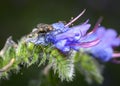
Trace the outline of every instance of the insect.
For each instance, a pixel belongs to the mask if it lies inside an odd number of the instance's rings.
[[[51,26],[53,25],[41,23],[39,24],[33,29],[31,33],[27,35],[27,40],[25,41],[35,43],[37,45],[38,44],[47,45],[45,38],[45,35],[49,32],[55,29]]]
[[[37,25],[35,29],[37,29],[37,32],[40,33],[46,33],[53,30],[53,27],[52,26],[48,24],[41,23]],[[34,32],[34,31],[33,30],[33,32]]]
[[[31,34],[40,34],[41,33],[46,34],[48,32],[53,30],[54,28],[51,26],[53,25],[41,23],[39,24],[32,30]]]
[[[47,24],[41,23],[37,25],[27,37],[27,41],[30,42],[34,43],[35,44],[39,44],[46,45],[52,42],[53,44],[54,40],[51,40],[55,38],[54,37],[58,34],[65,32],[70,29],[69,26],[74,22],[82,15],[84,15],[82,14],[86,11],[84,9],[83,12],[78,15],[78,16],[73,19],[68,23],[66,24],[65,22],[61,21],[60,21],[56,23],[51,24]]]
[[[39,24],[34,28],[30,34],[29,33],[27,37],[30,38],[38,37],[40,35],[44,35],[48,32],[52,31],[54,28],[51,26],[53,25],[41,23]]]

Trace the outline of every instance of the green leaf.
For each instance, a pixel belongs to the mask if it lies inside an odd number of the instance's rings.
[[[54,73],[57,73],[59,78],[60,78],[62,82],[64,80],[68,81],[72,81],[73,80],[74,72],[74,68],[73,59],[68,58],[66,55],[61,54],[61,52],[60,52],[56,49],[52,49],[50,56],[49,63],[50,64],[52,64],[52,68],[54,69]]]
[[[84,75],[86,80],[87,80],[88,83],[92,83],[92,82],[96,81],[96,82],[101,84],[103,82],[103,78],[101,72],[102,69],[101,68],[98,62],[92,57],[82,52],[76,52],[75,61],[75,63],[76,69],[80,71],[80,73]]]

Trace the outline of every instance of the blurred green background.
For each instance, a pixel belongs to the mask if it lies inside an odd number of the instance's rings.
[[[13,36],[13,39],[17,42],[20,38],[26,34],[27,34],[39,23],[49,23],[49,24],[57,22],[61,20],[66,21],[68,22],[71,18],[77,16],[83,9],[87,9],[87,10],[83,16],[78,20],[77,20],[75,24],[78,24],[85,21],[85,20],[90,19],[90,23],[92,24],[92,28],[97,20],[100,16],[103,16],[103,22],[100,24],[108,28],[115,28],[118,32],[120,35],[120,1],[118,0],[0,0],[0,49],[3,47],[6,40],[9,36]],[[0,80],[0,86],[39,86],[41,82],[43,79],[38,77],[40,77],[41,68],[39,68],[36,64],[27,69],[26,67],[16,74],[14,73],[10,73],[10,77],[8,79],[4,79]],[[90,86],[120,86],[120,66],[119,64],[107,63],[105,69],[103,73],[105,79],[102,85],[93,84]],[[69,83],[65,82],[57,84],[57,86],[61,86],[59,85],[66,86],[89,86],[85,81],[83,77],[79,74],[77,74],[77,75],[74,80],[74,81]],[[47,86],[50,86],[49,82]]]

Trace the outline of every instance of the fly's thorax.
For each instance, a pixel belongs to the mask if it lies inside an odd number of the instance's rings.
[[[55,29],[51,26],[53,25],[41,23],[37,25],[28,36],[28,38],[32,38],[37,37],[41,34],[42,35],[47,33]]]
[[[54,28],[49,24],[39,23],[41,24],[38,24],[36,28],[37,28],[38,31],[36,32],[41,33],[46,33],[53,30]]]

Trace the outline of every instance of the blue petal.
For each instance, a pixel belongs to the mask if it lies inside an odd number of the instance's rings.
[[[113,49],[109,47],[107,48],[103,48],[105,49],[99,48],[94,48],[91,50],[90,50],[92,55],[97,58],[105,62],[110,61],[108,60],[112,59]]]
[[[25,41],[30,42],[31,42],[37,45],[41,44],[46,46],[47,45],[50,43],[46,42],[46,40],[44,39],[46,39],[44,35],[40,35],[37,37],[33,38],[29,38]]]
[[[86,33],[89,29],[91,25],[89,24],[84,24],[80,25],[72,27],[70,28],[73,30],[81,31],[82,36],[86,34]]]
[[[88,42],[92,41],[96,39],[100,39],[99,38],[101,39],[101,35],[102,37],[105,33],[105,31],[104,27],[102,27],[98,28],[95,32],[93,32],[90,34],[88,34],[83,37],[78,41],[83,42]]]
[[[87,30],[90,28],[90,24],[83,24],[81,25],[80,25],[72,27],[67,31],[63,33],[56,35],[56,40],[69,39],[69,38],[74,39],[71,41],[75,40],[73,41],[79,40],[81,36],[86,34]]]
[[[69,28],[70,27],[65,27],[65,24],[63,22],[60,22],[52,24],[52,27],[56,30],[61,30],[59,31],[64,32],[68,30]]]
[[[119,46],[120,44],[120,40],[118,37],[117,39],[117,34],[115,30],[111,29],[105,30],[104,27],[99,27],[101,28],[98,28],[96,32],[95,32],[98,37],[100,38],[101,42],[98,44],[89,48],[91,50],[89,52],[94,56],[102,60],[103,61],[109,61],[112,57],[113,52],[113,48],[111,47],[115,46]]]
[[[71,39],[69,38],[73,39],[70,41],[73,41],[75,39],[76,40],[80,39],[81,35],[81,32],[78,30],[71,29],[63,33],[56,35],[56,37],[55,37],[57,41],[65,39]]]
[[[63,52],[69,52],[70,51],[70,47],[68,46],[66,46],[66,44],[67,40],[61,40],[54,44],[56,47],[57,48]]]
[[[105,30],[104,34],[103,34],[98,32],[96,33],[100,35],[101,34],[101,37],[100,36],[101,41],[99,45],[106,47],[109,47],[107,46],[112,47],[112,45],[115,45],[115,43],[118,44],[117,35],[116,31],[112,29],[107,29],[109,30]]]
[[[120,44],[120,39],[116,37],[117,35],[116,31],[112,29],[108,29],[107,31],[104,27],[99,27],[95,32],[89,35],[89,34],[84,37],[82,37],[80,41],[82,42],[86,42],[91,41],[97,38],[98,38],[102,41],[97,45],[95,46],[97,46],[108,47],[106,46],[112,47],[113,44],[115,46],[116,44],[116,46]],[[114,40],[114,41],[113,42],[113,40]]]
[[[112,46],[120,46],[120,38],[116,38],[117,39],[114,39],[113,43],[112,41]]]

